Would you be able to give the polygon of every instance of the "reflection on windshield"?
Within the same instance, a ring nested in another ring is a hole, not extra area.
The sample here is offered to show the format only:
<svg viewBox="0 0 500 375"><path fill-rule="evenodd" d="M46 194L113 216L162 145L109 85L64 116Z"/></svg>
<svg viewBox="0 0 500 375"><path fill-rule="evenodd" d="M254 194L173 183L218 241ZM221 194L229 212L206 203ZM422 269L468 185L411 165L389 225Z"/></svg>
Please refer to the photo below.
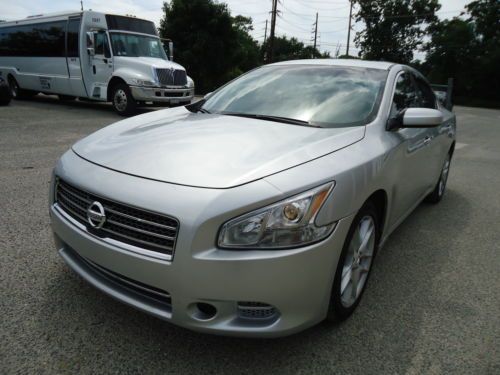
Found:
<svg viewBox="0 0 500 375"><path fill-rule="evenodd" d="M239 78L212 95L203 106L203 109L217 113L235 113L286 117L308 122L314 125L319 125L329 127L352 126L365 124L373 118L376 114L387 74L385 70L348 67L317 65L285 65L280 66L268 66L257 69Z"/></svg>
<svg viewBox="0 0 500 375"><path fill-rule="evenodd" d="M114 32L110 34L113 53L115 56L142 57L152 57L167 60L167 57L159 38L152 37L135 34L121 33L116 33Z"/></svg>

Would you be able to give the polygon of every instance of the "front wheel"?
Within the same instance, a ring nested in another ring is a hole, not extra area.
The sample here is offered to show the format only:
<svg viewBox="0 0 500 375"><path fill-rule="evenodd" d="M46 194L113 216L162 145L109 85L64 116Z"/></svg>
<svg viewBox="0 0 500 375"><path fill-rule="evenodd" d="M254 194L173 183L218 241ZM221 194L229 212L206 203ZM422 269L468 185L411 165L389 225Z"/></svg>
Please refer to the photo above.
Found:
<svg viewBox="0 0 500 375"><path fill-rule="evenodd" d="M122 83L118 83L113 87L112 92L112 99L113 107L118 114L124 116L129 116L135 113L136 111L137 104L133 97L129 88L126 84Z"/></svg>
<svg viewBox="0 0 500 375"><path fill-rule="evenodd" d="M366 286L376 252L380 233L379 218L375 205L368 201L357 214L352 223L345 241L344 246L337 267L330 299L330 303L327 320L332 321L341 321L346 319L352 314L359 303Z"/></svg>

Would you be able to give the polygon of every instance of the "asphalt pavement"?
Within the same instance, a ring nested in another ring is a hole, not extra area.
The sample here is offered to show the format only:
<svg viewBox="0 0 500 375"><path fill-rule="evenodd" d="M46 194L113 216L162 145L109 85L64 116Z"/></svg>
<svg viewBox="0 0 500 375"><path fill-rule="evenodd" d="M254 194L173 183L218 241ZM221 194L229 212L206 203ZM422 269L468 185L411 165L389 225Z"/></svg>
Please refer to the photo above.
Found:
<svg viewBox="0 0 500 375"><path fill-rule="evenodd" d="M58 157L78 139L104 126L120 119L108 105L81 102L63 103L54 98L41 96L29 101L15 101L8 107L0 107L0 374L105 374L448 374L500 374L500 111L459 107L455 108L458 118L458 142L450 173L448 191L439 205L422 204L393 234L377 257L371 278L359 308L349 320L339 325L321 324L304 332L286 338L269 340L228 338L194 333L149 316L117 302L96 290L73 273L58 256L53 245L49 223L47 201L50 173Z"/></svg>

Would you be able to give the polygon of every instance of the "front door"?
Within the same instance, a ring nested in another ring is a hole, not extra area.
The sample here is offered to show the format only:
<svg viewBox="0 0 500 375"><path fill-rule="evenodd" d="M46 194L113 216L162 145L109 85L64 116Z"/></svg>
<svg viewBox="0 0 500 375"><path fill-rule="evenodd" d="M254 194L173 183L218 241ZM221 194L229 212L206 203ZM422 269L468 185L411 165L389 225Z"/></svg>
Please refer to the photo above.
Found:
<svg viewBox="0 0 500 375"><path fill-rule="evenodd" d="M94 47L95 55L91 57L90 90L91 97L96 99L107 100L107 86L113 72L113 64L108 36L105 31L98 31L93 33L94 39Z"/></svg>

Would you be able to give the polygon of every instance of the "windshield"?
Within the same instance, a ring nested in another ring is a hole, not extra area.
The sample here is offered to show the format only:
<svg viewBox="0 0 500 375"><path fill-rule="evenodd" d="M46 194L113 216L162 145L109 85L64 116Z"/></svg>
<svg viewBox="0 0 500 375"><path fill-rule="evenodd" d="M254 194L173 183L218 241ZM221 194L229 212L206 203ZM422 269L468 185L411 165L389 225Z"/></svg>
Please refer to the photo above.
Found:
<svg viewBox="0 0 500 375"><path fill-rule="evenodd" d="M160 58L166 60L168 59L159 38L155 37L136 34L122 33L112 32L110 35L113 52L114 56L143 57L147 57Z"/></svg>
<svg viewBox="0 0 500 375"><path fill-rule="evenodd" d="M387 71L376 69L318 65L283 65L279 66L265 66L252 71L231 82L210 96L204 104L202 110L215 113L238 115L246 115L250 117L267 116L286 118L304 122L310 125L326 127L341 127L363 125L372 120L376 115L387 75Z"/></svg>

